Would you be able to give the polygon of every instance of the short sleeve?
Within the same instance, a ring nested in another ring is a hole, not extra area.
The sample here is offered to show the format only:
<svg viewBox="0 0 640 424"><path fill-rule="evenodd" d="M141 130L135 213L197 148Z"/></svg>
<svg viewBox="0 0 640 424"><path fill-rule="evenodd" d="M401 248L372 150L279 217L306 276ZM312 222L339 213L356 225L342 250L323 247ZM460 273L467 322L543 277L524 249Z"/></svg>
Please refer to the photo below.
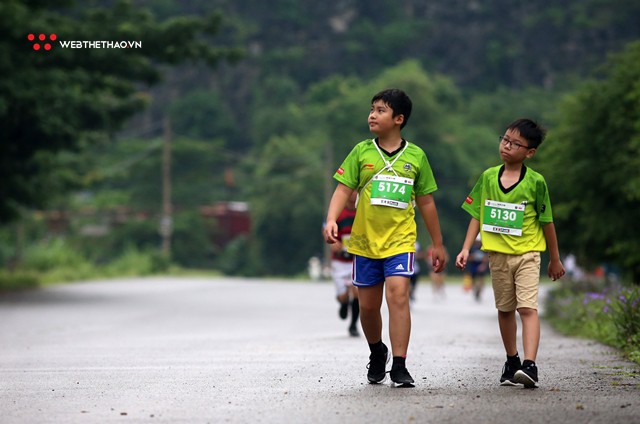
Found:
<svg viewBox="0 0 640 424"><path fill-rule="evenodd" d="M353 148L349 154L344 160L332 178L352 189L358 188L359 176L360 148L361 144L358 144Z"/></svg>
<svg viewBox="0 0 640 424"><path fill-rule="evenodd" d="M553 222L553 218L551 205L549 192L548 187L545 180L541 177L536 186L536 210L538 217L539 221L544 224Z"/></svg>
<svg viewBox="0 0 640 424"><path fill-rule="evenodd" d="M415 195L420 196L427 195L436 191L437 190L437 186L433 171L424 152L422 152L419 165L420 173L418 178L415 184Z"/></svg>
<svg viewBox="0 0 640 424"><path fill-rule="evenodd" d="M480 220L481 206L482 198L483 182L485 174L483 173L465 200L462 205L463 210L469 213L474 219Z"/></svg>

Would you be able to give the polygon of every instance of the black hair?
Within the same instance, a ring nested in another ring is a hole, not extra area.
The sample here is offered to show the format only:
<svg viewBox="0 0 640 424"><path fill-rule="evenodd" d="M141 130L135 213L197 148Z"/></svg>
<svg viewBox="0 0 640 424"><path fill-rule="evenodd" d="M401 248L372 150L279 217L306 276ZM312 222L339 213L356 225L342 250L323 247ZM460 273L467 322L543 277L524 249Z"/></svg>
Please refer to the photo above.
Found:
<svg viewBox="0 0 640 424"><path fill-rule="evenodd" d="M537 149L543 141L546 135L546 129L533 120L525 118L520 118L509 124L506 129L509 130L517 131L521 137L525 139L528 143L528 147L531 149Z"/></svg>
<svg viewBox="0 0 640 424"><path fill-rule="evenodd" d="M401 125L401 130L405 126L409 119L412 109L412 102L408 95L404 91L394 88L383 90L373 96L371 103L381 100L393 110L393 117L400 115L404 116L403 122Z"/></svg>

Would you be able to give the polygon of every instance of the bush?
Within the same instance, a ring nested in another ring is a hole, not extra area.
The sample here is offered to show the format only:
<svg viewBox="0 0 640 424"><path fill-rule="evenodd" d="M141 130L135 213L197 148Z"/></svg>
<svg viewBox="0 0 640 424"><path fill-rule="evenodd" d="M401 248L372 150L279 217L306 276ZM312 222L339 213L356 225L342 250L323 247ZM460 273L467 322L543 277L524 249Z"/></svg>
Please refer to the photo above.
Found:
<svg viewBox="0 0 640 424"><path fill-rule="evenodd" d="M155 251L149 252L144 252L139 250L133 246L129 246L124 252L113 261L104 267L102 273L107 276L111 277L134 276L144 276L159 273L167 270L169 266L169 261L163 258L160 252Z"/></svg>
<svg viewBox="0 0 640 424"><path fill-rule="evenodd" d="M0 292L21 289L38 287L39 283L39 279L37 274L31 272L19 271L14 272L0 271Z"/></svg>
<svg viewBox="0 0 640 424"><path fill-rule="evenodd" d="M58 268L80 269L89 264L88 260L62 238L52 238L54 239L45 240L39 243L31 245L25 249L24 256L19 267L34 271L45 272Z"/></svg>
<svg viewBox="0 0 640 424"><path fill-rule="evenodd" d="M107 263L101 265L95 264L70 245L66 240L58 238L30 246L25 251L23 259L17 266L15 272L1 272L0 277L0 290L12 290L23 288L35 287L44 284L76 281L126 276L143 276L166 272L170 266L170 261L162 255L159 251L150 249L143 251L132 245L125 247L120 254Z"/></svg>
<svg viewBox="0 0 640 424"><path fill-rule="evenodd" d="M94 268L90 261L64 239L60 238L55 238L46 240L30 246L25 249L24 256L18 266L18 270L22 272L32 273L38 275L39 283L52 283L66 281L76 281L89 278L92 276Z"/></svg>
<svg viewBox="0 0 640 424"><path fill-rule="evenodd" d="M252 262L247 260L247 255L246 253L249 249L249 241L247 236L243 235L236 238L230 242L216 259L215 263L216 269L227 275L244 276L255 276L257 273L256 269L251 265Z"/></svg>
<svg viewBox="0 0 640 424"><path fill-rule="evenodd" d="M593 285L586 286L580 283L572 283L553 290L548 294L546 306L546 316L557 330L564 334L593 339L605 344L621 349L628 357L636 362L640 363L640 289L619 286Z"/></svg>
<svg viewBox="0 0 640 424"><path fill-rule="evenodd" d="M618 343L627 350L640 354L640 289L636 288L630 289L622 289L617 293L617 297L612 306L612 320L615 327L618 339Z"/></svg>
<svg viewBox="0 0 640 424"><path fill-rule="evenodd" d="M174 228L172 241L171 258L172 262L179 266L187 268L192 268L207 269L212 267L215 255L213 247L209 236L212 232L198 212L191 211L187 211L175 215Z"/></svg>

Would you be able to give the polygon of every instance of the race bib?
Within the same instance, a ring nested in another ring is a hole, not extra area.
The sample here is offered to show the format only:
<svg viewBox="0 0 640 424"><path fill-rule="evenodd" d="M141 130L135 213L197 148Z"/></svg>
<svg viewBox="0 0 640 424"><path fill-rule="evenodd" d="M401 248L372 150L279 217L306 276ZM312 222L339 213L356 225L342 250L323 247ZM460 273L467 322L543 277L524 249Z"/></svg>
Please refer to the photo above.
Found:
<svg viewBox="0 0 640 424"><path fill-rule="evenodd" d="M482 228L484 231L517 236L522 236L522 229L524 218L525 205L499 202L486 199L484 207Z"/></svg>
<svg viewBox="0 0 640 424"><path fill-rule="evenodd" d="M414 179L385 175L377 175L372 179L371 200L371 204L374 205L393 207L401 209L406 209L410 203Z"/></svg>

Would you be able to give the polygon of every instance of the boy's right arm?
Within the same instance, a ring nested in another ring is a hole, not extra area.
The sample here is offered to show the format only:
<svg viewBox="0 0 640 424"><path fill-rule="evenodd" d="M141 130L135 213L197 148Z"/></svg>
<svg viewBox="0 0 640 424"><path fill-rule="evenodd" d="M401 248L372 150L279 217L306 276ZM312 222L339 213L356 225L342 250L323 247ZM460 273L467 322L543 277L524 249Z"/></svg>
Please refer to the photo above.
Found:
<svg viewBox="0 0 640 424"><path fill-rule="evenodd" d="M431 255L433 271L437 273L444 271L448 258L443 243L443 239L440 228L436 205L432 194L428 194L426 195L416 196L416 202L431 238L432 244L432 251Z"/></svg>
<svg viewBox="0 0 640 424"><path fill-rule="evenodd" d="M340 214L345 207L348 200L354 190L341 183L338 183L330 202L327 215L325 228L324 229L324 236L325 240L328 244L332 244L338 242L338 228L336 222Z"/></svg>
<svg viewBox="0 0 640 424"><path fill-rule="evenodd" d="M480 228L480 221L474 218L471 218L463 245L462 249L456 258L456 267L463 270L466 266L469 255L469 251L475 240L479 232Z"/></svg>
<svg viewBox="0 0 640 424"><path fill-rule="evenodd" d="M560 256L556 233L555 226L553 222L542 225L550 257L550 260L548 268L548 275L554 282L565 275L565 270L560 258Z"/></svg>

